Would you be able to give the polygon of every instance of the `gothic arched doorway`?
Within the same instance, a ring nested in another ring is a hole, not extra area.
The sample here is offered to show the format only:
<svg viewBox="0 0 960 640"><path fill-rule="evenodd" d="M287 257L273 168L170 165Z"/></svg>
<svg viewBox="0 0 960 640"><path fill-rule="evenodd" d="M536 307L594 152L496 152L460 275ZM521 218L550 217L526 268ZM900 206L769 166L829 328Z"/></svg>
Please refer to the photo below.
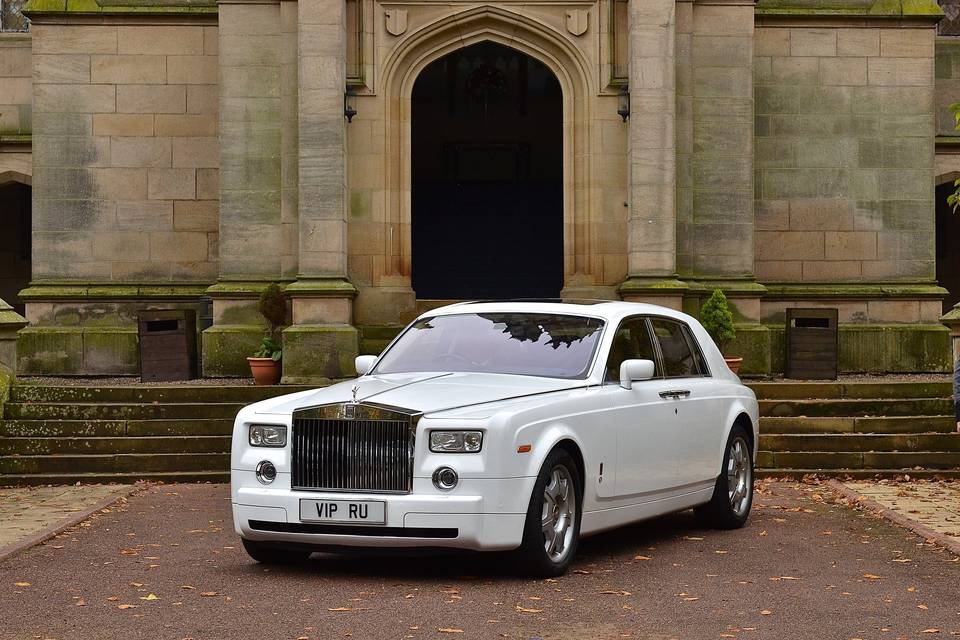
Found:
<svg viewBox="0 0 960 640"><path fill-rule="evenodd" d="M451 53L429 64L417 77L411 99L411 164L412 286L419 299L558 297L563 286L563 97L559 81L545 65L526 54L494 42L481 42Z"/></svg>
<svg viewBox="0 0 960 640"><path fill-rule="evenodd" d="M18 293L29 285L31 274L31 187L23 183L5 181L0 175L0 298L7 302L20 314L24 314L24 304L18 297Z"/></svg>

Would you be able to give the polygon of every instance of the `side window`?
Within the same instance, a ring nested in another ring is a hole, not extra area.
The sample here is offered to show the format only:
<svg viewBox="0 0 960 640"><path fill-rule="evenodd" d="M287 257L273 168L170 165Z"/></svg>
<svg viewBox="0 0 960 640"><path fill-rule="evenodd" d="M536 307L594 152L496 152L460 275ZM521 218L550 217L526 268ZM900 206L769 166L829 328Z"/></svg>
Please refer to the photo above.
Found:
<svg viewBox="0 0 960 640"><path fill-rule="evenodd" d="M652 319L652 324L661 350L666 377L685 377L698 376L699 372L695 358L685 337L682 324L664 319Z"/></svg>
<svg viewBox="0 0 960 640"><path fill-rule="evenodd" d="M622 321L613 339L608 358L606 381L619 381L620 366L623 361L629 359L646 359L654 361L656 365L655 376L661 376L660 366L657 362L654 346L644 318L640 317L626 319Z"/></svg>
<svg viewBox="0 0 960 640"><path fill-rule="evenodd" d="M683 332L692 350L700 375L706 376L710 376L710 370L707 365L705 357L701 348L688 326L684 325L683 328Z"/></svg>

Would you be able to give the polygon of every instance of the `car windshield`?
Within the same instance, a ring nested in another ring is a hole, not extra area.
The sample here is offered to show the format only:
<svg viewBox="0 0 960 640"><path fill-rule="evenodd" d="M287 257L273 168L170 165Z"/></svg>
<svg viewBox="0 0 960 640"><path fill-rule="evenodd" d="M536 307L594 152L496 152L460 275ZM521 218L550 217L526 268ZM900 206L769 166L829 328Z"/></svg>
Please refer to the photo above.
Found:
<svg viewBox="0 0 960 640"><path fill-rule="evenodd" d="M386 374L430 371L500 373L574 379L585 378L588 374L604 323L601 319L571 315L536 313L467 313L452 315L444 315L418 320L406 331L381 359L373 373Z"/></svg>

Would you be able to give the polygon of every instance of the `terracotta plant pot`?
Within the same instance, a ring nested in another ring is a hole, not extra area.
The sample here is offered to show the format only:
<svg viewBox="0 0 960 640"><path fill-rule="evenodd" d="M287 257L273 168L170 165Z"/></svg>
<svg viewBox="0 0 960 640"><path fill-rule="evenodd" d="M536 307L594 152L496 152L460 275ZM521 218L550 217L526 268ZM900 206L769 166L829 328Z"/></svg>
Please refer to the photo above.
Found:
<svg viewBox="0 0 960 640"><path fill-rule="evenodd" d="M261 386L269 386L278 384L281 378L282 369L280 361L275 361L271 358L248 357L247 359L256 385Z"/></svg>
<svg viewBox="0 0 960 640"><path fill-rule="evenodd" d="M728 367L733 373L738 374L743 361L743 357L723 357Z"/></svg>

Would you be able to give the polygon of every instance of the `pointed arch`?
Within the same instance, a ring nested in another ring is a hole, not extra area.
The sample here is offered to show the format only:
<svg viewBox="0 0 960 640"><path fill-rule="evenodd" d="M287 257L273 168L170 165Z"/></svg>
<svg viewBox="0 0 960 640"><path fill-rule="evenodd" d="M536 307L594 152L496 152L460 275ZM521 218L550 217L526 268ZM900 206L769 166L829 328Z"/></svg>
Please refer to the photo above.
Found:
<svg viewBox="0 0 960 640"><path fill-rule="evenodd" d="M573 41L553 28L510 8L484 4L424 24L399 41L384 61L377 89L383 98L386 141L384 174L386 182L387 253L384 267L389 276L398 276L409 287L411 272L411 98L414 83L422 70L432 62L454 51L485 41L494 42L521 52L541 62L557 77L563 94L563 167L564 271L565 285L578 274L590 273L590 224L592 203L589 192L592 151L599 141L591 122L591 96L598 92L587 59Z"/></svg>

